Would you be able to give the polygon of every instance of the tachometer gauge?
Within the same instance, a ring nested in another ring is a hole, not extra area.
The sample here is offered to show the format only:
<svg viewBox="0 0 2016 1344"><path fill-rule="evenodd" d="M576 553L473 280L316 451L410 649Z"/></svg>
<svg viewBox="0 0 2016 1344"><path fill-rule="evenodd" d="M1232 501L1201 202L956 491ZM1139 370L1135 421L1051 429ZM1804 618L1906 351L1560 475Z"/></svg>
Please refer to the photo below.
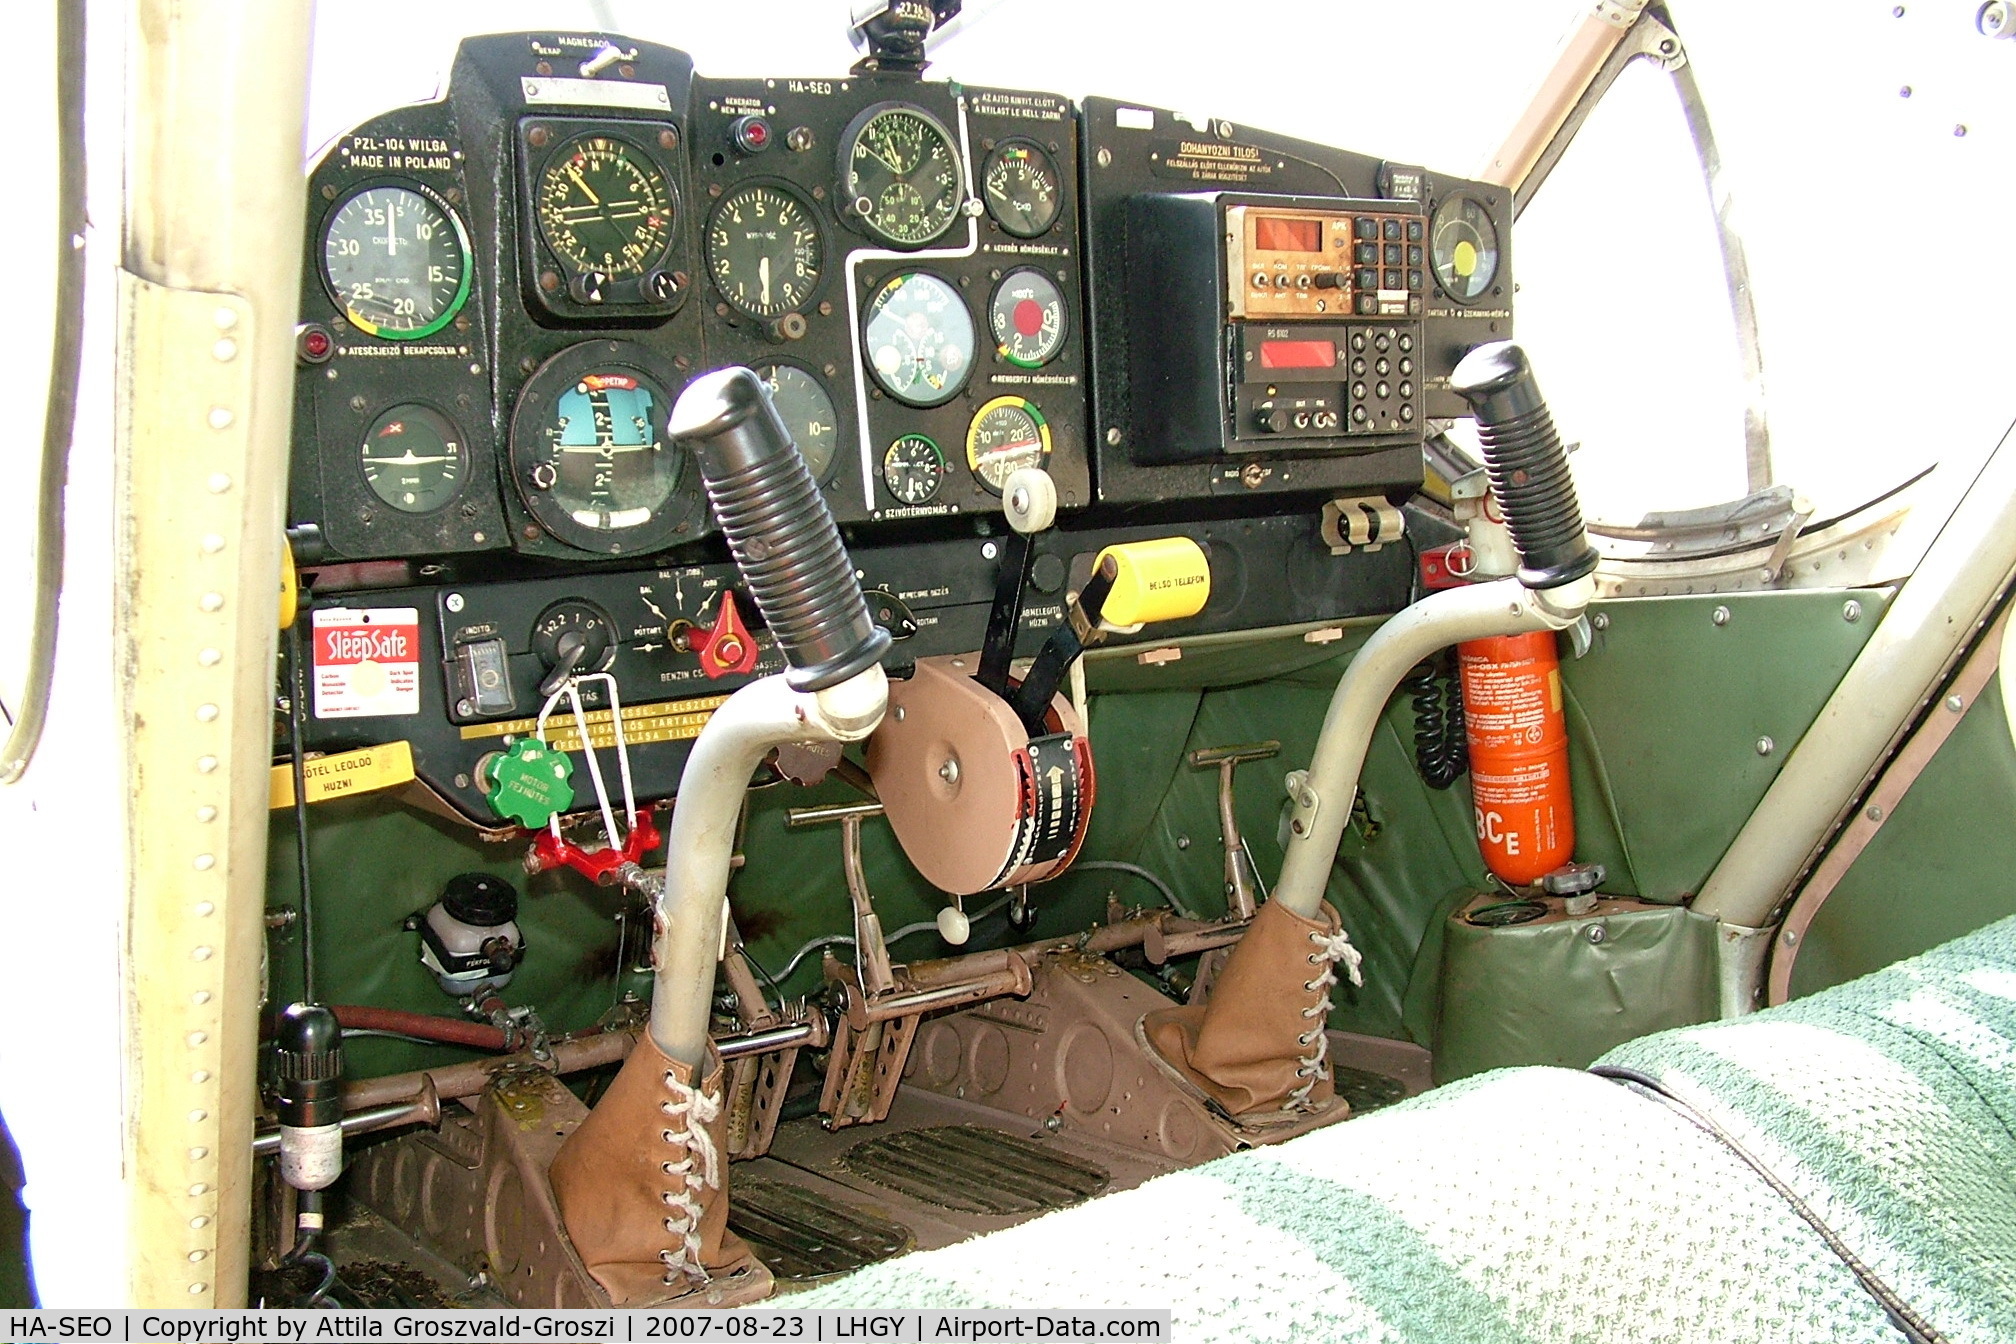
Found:
<svg viewBox="0 0 2016 1344"><path fill-rule="evenodd" d="M569 141L551 156L540 175L536 193L537 221L543 238L554 253L578 271L618 279L639 276L662 260L671 242L674 217L672 189L662 170L642 150L618 137L590 133Z"/></svg>
<svg viewBox="0 0 2016 1344"><path fill-rule="evenodd" d="M1066 303L1061 289L1046 273L1027 267L1007 274L996 288L989 305L990 328L997 343L997 353L1008 362L1022 368L1037 368L1054 358L1062 348L1065 338Z"/></svg>
<svg viewBox="0 0 2016 1344"><path fill-rule="evenodd" d="M416 187L380 185L360 189L342 201L324 220L322 239L323 272L330 291L351 324L369 334L395 340L417 340L438 332L451 321L468 297L470 282L469 243L460 220L432 195Z"/></svg>
<svg viewBox="0 0 2016 1344"><path fill-rule="evenodd" d="M444 415L430 407L415 403L394 406L379 416L366 433L360 452L362 471L371 490L383 502L402 513L428 513L450 502L460 491L467 454L460 433Z"/></svg>
<svg viewBox="0 0 2016 1344"><path fill-rule="evenodd" d="M767 318L798 309L808 301L819 281L823 262L823 242L810 208L793 193L777 185L759 183L742 186L724 196L713 212L706 235L707 269L726 302L752 317Z"/></svg>
<svg viewBox="0 0 2016 1344"><path fill-rule="evenodd" d="M979 409L969 427L966 442L968 464L976 478L992 493L1000 495L1009 476L1019 468L1044 466L1053 448L1049 426L1035 406L1024 398L1007 395L988 402Z"/></svg>
<svg viewBox="0 0 2016 1344"><path fill-rule="evenodd" d="M757 367L755 371L770 391L772 401L798 447L814 480L824 485L833 470L838 442L838 417L831 398L816 376L793 364L775 363Z"/></svg>
<svg viewBox="0 0 2016 1344"><path fill-rule="evenodd" d="M932 439L920 434L907 434L895 440L885 454L883 461L883 478L886 487L899 503L912 506L926 504L936 498L946 474L946 463L943 453Z"/></svg>
<svg viewBox="0 0 2016 1344"><path fill-rule="evenodd" d="M1500 248L1498 231L1486 207L1470 196L1459 194L1442 201L1434 213L1431 229L1431 259L1438 284L1448 296L1466 304L1485 294L1497 276Z"/></svg>
<svg viewBox="0 0 2016 1344"><path fill-rule="evenodd" d="M870 370L877 383L894 399L915 407L929 407L946 403L966 385L977 345L973 317L953 285L933 274L911 271L892 276L876 292L869 305L863 337Z"/></svg>
<svg viewBox="0 0 2016 1344"><path fill-rule="evenodd" d="M990 215L1011 236L1031 239L1047 231L1057 219L1062 201L1061 176L1049 153L1029 140L1006 140L997 145L987 160L982 175L983 198Z"/></svg>
<svg viewBox="0 0 2016 1344"><path fill-rule="evenodd" d="M511 432L511 465L520 493L532 515L555 537L580 549L608 553L632 553L666 543L676 520L670 507L681 481L681 456L666 438L665 425L671 401L666 389L649 371L649 352L617 342L598 341L562 350L532 375L518 401Z"/></svg>
<svg viewBox="0 0 2016 1344"><path fill-rule="evenodd" d="M926 111L897 103L867 109L850 125L840 144L840 178L846 208L874 236L899 248L923 247L944 234L956 217L963 194L959 156L949 131Z"/></svg>

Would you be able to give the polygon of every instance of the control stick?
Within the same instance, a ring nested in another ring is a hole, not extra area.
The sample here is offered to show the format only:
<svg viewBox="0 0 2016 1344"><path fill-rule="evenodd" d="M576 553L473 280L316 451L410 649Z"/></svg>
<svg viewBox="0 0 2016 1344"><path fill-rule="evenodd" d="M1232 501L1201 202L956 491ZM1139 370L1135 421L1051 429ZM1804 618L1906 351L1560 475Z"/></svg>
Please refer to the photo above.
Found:
<svg viewBox="0 0 2016 1344"><path fill-rule="evenodd" d="M1451 383L1469 402L1477 419L1489 474L1521 558L1519 576L1439 591L1390 618L1360 649L1338 684L1308 769L1287 776L1290 836L1274 899L1305 919L1316 915L1356 794L1364 757L1379 717L1403 677L1421 660L1452 644L1492 636L1564 629L1576 624L1595 592L1593 573L1599 557L1588 541L1565 452L1523 350L1507 341L1474 349L1456 368Z"/></svg>
<svg viewBox="0 0 2016 1344"><path fill-rule="evenodd" d="M697 1068L705 1058L715 969L722 945L725 899L737 822L750 777L771 750L790 743L862 740L880 724L889 690L880 663L891 636L871 621L854 569L826 505L760 378L739 366L701 376L682 393L670 415L670 438L698 460L707 492L758 611L784 654L789 670L744 685L710 717L683 769L667 843L667 866L653 898L657 913L650 1037L667 1056Z"/></svg>

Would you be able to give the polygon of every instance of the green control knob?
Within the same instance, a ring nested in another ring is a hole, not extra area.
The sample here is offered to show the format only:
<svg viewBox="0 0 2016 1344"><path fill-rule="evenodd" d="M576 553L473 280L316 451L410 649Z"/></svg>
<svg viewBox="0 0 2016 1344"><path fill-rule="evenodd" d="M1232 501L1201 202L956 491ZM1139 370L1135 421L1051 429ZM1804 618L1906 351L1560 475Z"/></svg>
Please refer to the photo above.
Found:
<svg viewBox="0 0 2016 1344"><path fill-rule="evenodd" d="M488 797L493 810L501 817L532 829L540 829L573 804L575 794L571 785L572 763L564 753L553 751L535 738L522 738L505 751L493 755L482 768L489 786Z"/></svg>

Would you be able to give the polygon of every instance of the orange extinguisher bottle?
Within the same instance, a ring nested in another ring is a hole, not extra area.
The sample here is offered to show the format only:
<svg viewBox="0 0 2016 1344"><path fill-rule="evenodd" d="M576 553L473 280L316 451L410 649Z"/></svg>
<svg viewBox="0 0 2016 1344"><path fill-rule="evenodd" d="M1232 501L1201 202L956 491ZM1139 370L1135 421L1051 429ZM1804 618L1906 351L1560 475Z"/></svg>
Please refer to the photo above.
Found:
<svg viewBox="0 0 2016 1344"><path fill-rule="evenodd" d="M1473 640L1458 645L1459 663L1479 847L1488 869L1509 884L1526 886L1572 860L1575 839L1567 740L1555 634L1546 631Z"/></svg>

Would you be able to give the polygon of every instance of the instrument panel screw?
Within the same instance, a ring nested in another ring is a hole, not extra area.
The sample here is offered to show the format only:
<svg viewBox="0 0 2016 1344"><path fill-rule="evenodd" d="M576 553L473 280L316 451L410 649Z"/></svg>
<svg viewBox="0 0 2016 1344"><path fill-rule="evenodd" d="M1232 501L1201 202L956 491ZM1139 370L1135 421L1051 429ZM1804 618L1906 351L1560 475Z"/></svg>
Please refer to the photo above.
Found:
<svg viewBox="0 0 2016 1344"><path fill-rule="evenodd" d="M1712 623L1719 627L1727 625L1731 619L1731 612L1728 607L1719 605L1713 609L1711 616Z"/></svg>
<svg viewBox="0 0 2016 1344"><path fill-rule="evenodd" d="M1760 756L1769 756L1775 749L1775 742L1770 736L1762 736L1757 739L1755 749Z"/></svg>
<svg viewBox="0 0 2016 1344"><path fill-rule="evenodd" d="M1096 160L1099 167L1103 168L1110 167L1112 160L1110 148L1102 147L1097 151Z"/></svg>
<svg viewBox="0 0 2016 1344"><path fill-rule="evenodd" d="M1593 615L1592 620L1593 628L1600 631L1609 629L1611 622L1608 614L1599 612Z"/></svg>
<svg viewBox="0 0 2016 1344"><path fill-rule="evenodd" d="M1118 446L1122 440L1122 431L1117 427L1109 427L1105 435L1106 441L1109 445Z"/></svg>
<svg viewBox="0 0 2016 1344"><path fill-rule="evenodd" d="M1603 924L1594 924L1587 931L1586 936L1588 941L1593 945L1599 945L1607 940L1607 930Z"/></svg>
<svg viewBox="0 0 2016 1344"><path fill-rule="evenodd" d="M1179 850L1186 850L1191 847L1191 839L1186 835L1179 835L1176 840L1176 845Z"/></svg>
<svg viewBox="0 0 2016 1344"><path fill-rule="evenodd" d="M1861 606L1858 601L1851 599L1845 603L1842 612L1843 620L1849 623L1854 623L1859 620L1862 612Z"/></svg>
<svg viewBox="0 0 2016 1344"><path fill-rule="evenodd" d="M1959 713L1965 709L1965 698L1957 693L1948 697L1945 702L1945 706L1950 712Z"/></svg>
<svg viewBox="0 0 2016 1344"><path fill-rule="evenodd" d="M466 599L460 593L449 593L444 599L444 604L447 610L452 613L458 613L465 609Z"/></svg>

